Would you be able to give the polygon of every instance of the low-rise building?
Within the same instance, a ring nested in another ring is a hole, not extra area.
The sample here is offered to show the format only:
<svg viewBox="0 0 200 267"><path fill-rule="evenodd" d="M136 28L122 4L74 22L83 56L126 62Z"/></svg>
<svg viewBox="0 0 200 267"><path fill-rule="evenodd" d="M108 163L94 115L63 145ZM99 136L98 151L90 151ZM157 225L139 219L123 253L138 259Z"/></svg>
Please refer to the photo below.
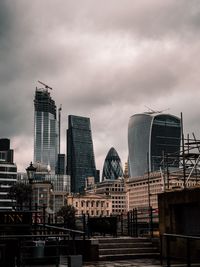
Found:
<svg viewBox="0 0 200 267"><path fill-rule="evenodd" d="M74 206L76 209L76 216L80 216L84 214L88 214L90 216L110 216L112 212L112 201L110 195L87 193L82 195L80 194L71 194L67 196L67 204L70 205Z"/></svg>
<svg viewBox="0 0 200 267"><path fill-rule="evenodd" d="M124 180L123 178L119 178L114 180L109 180L107 179L99 183L95 184L91 183L90 185L86 186L86 193L91 193L101 195L102 197L105 195L110 196L112 204L112 209L111 213L114 215L117 215L126 212L126 196Z"/></svg>
<svg viewBox="0 0 200 267"><path fill-rule="evenodd" d="M127 210L131 210L135 208L146 207L150 206L154 209L158 209L158 194L165 191L174 190L178 189L183 188L184 182L182 173L177 171L177 173L171 173L168 178L163 176L162 172L153 172L149 174L145 174L144 176L129 178L126 181L126 192ZM187 187L199 186L199 180L196 179L196 177L191 177L187 182Z"/></svg>

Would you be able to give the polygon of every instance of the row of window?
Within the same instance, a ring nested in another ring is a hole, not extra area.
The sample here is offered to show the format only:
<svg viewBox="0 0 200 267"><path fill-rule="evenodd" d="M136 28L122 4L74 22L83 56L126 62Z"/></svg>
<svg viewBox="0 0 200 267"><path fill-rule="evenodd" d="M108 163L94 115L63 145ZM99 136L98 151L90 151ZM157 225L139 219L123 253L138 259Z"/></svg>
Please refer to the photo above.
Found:
<svg viewBox="0 0 200 267"><path fill-rule="evenodd" d="M97 202L99 201L95 202L94 201L92 202L83 202L82 200L81 205L81 207L85 207L83 206L90 207L88 206L93 207L101 207L99 206L104 207L106 204L106 207L109 207L109 203L101 202ZM76 202L75 205L76 207L80 206L78 204L80 203Z"/></svg>
<svg viewBox="0 0 200 267"><path fill-rule="evenodd" d="M106 211L100 211L96 210L98 211L91 210L91 211L90 215L95 216L100 216L98 215L104 216L108 216L109 215L109 211L108 210ZM82 215L86 213L84 211L83 210L81 213Z"/></svg>

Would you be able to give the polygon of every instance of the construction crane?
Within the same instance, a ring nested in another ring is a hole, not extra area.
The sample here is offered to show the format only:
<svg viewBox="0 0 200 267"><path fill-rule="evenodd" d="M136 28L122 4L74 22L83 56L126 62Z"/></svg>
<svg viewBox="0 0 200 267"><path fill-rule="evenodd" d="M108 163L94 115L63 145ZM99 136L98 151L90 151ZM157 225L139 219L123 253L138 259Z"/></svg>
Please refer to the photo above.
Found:
<svg viewBox="0 0 200 267"><path fill-rule="evenodd" d="M53 88L42 82L38 80L39 83L45 86L46 89L49 90L47 89L53 90Z"/></svg>
<svg viewBox="0 0 200 267"><path fill-rule="evenodd" d="M59 155L60 153L60 147L61 133L61 116L62 106L61 104L58 110L59 112L59 119L58 123L59 129Z"/></svg>

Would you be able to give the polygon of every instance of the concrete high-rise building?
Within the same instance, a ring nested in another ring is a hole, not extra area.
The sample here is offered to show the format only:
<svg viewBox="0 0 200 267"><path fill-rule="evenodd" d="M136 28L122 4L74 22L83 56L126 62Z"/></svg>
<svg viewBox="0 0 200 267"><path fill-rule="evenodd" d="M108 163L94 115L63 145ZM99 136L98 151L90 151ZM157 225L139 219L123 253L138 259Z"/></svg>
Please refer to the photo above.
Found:
<svg viewBox="0 0 200 267"><path fill-rule="evenodd" d="M103 169L102 177L102 181L109 179L114 180L120 178L118 177L123 177L123 171L121 161L119 156L116 150L112 147L109 151L105 159Z"/></svg>
<svg viewBox="0 0 200 267"><path fill-rule="evenodd" d="M130 176L132 177L141 176L148 171L152 172L158 170L161 166L161 162L164 155L181 152L180 151L181 123L179 118L175 116L168 114L150 112L148 113L136 114L131 117L129 121L128 130L128 140L129 158ZM178 167L178 162L173 165L173 161L170 167Z"/></svg>
<svg viewBox="0 0 200 267"><path fill-rule="evenodd" d="M71 115L69 115L68 119L67 142L67 174L71 176L71 192L80 192L84 190L85 185L85 181L87 177L95 177L95 181L97 182L97 175L94 155L93 146L92 136L90 122L89 118Z"/></svg>
<svg viewBox="0 0 200 267"><path fill-rule="evenodd" d="M12 209L13 203L15 200L10 199L8 196L9 191L11 186L12 186L16 183L17 179L17 167L13 162L13 150L10 149L10 140L6 138L2 139L0 139L0 210L8 210Z"/></svg>
<svg viewBox="0 0 200 267"><path fill-rule="evenodd" d="M34 120L34 162L39 162L46 165L50 166L51 170L55 171L56 166L58 157L58 124L56 116L57 114L56 106L54 101L51 97L47 89L36 89L35 94L34 105L35 109Z"/></svg>

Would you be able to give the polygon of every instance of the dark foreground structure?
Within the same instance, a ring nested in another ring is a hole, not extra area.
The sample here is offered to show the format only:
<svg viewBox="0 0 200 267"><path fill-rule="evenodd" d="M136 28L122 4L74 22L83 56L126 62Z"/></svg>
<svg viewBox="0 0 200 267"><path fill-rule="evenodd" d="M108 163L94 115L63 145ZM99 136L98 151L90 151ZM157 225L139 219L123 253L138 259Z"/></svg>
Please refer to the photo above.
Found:
<svg viewBox="0 0 200 267"><path fill-rule="evenodd" d="M154 258L159 256L157 246L152 242L153 228L153 217L148 217L146 211L143 218L134 210L123 216L99 217L89 217L85 215L79 219L79 223L76 221L76 229L67 229L63 223L56 221L53 223L45 212L45 207L43 207L43 213L36 207L32 207L32 211L23 211L19 210L13 211L4 211L0 212L0 266L7 267L21 267L33 265L60 266L64 257L68 262L63 266L77 267L82 266L82 262L106 261L110 260L115 261L139 258ZM39 224L37 218L41 218L41 223ZM80 228L80 221L82 224Z"/></svg>
<svg viewBox="0 0 200 267"><path fill-rule="evenodd" d="M181 190L177 190L172 192L166 192L158 195L159 211L159 222L161 241L161 250L163 258L167 260L167 266L171 266L171 261L182 262L187 263L187 266L191 266L191 264L196 262L200 263L200 196L200 187L196 188L186 188Z"/></svg>

